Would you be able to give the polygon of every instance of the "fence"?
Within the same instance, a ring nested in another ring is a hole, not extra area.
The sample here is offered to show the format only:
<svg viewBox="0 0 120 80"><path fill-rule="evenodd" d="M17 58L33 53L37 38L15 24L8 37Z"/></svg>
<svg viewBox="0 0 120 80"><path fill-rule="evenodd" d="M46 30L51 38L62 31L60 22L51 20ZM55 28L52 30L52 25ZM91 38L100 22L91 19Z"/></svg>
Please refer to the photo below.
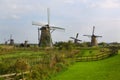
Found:
<svg viewBox="0 0 120 80"><path fill-rule="evenodd" d="M104 59L111 56L115 55L117 53L113 53L107 52L109 53L102 53L92 56L86 56L76 57L76 62L80 62L85 61L83 62L87 61L85 62L90 61L96 61Z"/></svg>

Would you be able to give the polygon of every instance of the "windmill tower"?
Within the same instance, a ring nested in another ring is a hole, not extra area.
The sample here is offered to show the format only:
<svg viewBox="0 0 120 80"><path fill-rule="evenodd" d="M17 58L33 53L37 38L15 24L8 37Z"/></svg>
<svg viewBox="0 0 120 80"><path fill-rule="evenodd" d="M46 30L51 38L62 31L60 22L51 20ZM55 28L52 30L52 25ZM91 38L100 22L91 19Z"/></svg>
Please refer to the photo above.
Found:
<svg viewBox="0 0 120 80"><path fill-rule="evenodd" d="M95 28L95 26L93 26L93 28L92 35L82 35L85 36L91 37L91 46L98 46L97 41L97 39L95 38L101 37L103 36L98 36L94 34Z"/></svg>
<svg viewBox="0 0 120 80"><path fill-rule="evenodd" d="M79 43L78 42L78 41L82 41L83 40L79 40L78 37L79 33L77 33L75 38L73 37L69 37L72 39L73 39L75 44Z"/></svg>
<svg viewBox="0 0 120 80"><path fill-rule="evenodd" d="M14 45L14 39L12 39L12 33L10 36L10 41L9 39L10 43L8 44L13 45Z"/></svg>
<svg viewBox="0 0 120 80"><path fill-rule="evenodd" d="M50 26L49 13L49 7L47 10L48 19L48 23L47 24L43 24L35 22L32 22L32 25L41 26L41 28L38 27L38 43L39 47L52 47L53 45L51 35L52 32L57 29L64 30L66 29L58 27ZM41 30L41 35L40 33Z"/></svg>

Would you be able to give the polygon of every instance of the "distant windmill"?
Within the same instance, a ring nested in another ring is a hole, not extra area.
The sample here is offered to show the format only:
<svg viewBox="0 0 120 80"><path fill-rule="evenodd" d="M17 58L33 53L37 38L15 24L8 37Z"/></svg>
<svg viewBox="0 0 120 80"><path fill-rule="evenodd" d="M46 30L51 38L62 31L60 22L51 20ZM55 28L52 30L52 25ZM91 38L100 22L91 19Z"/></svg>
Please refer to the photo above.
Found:
<svg viewBox="0 0 120 80"><path fill-rule="evenodd" d="M75 38L73 37L69 37L72 39L74 39L74 43L77 44L78 42L79 41L83 41L78 39L78 37L79 33L77 33Z"/></svg>
<svg viewBox="0 0 120 80"><path fill-rule="evenodd" d="M10 36L10 45L14 45L14 39L12 39L12 33Z"/></svg>
<svg viewBox="0 0 120 80"><path fill-rule="evenodd" d="M35 22L32 22L32 25L41 26L41 28L38 27L38 37L39 45L38 43L39 47L52 47L53 45L51 35L51 33L57 29L64 30L66 29L58 27L50 26L49 13L49 7L47 10L48 19L48 23L47 24L43 24ZM40 29L41 31L41 36L40 33Z"/></svg>
<svg viewBox="0 0 120 80"><path fill-rule="evenodd" d="M103 36L98 36L94 34L95 28L95 26L93 26L93 28L92 35L82 35L85 36L91 37L91 46L98 46L97 41L97 39L95 38L101 37Z"/></svg>
<svg viewBox="0 0 120 80"><path fill-rule="evenodd" d="M7 45L9 41L9 45L14 45L14 39L12 39L12 33L10 36L10 39L6 41L5 39L5 45Z"/></svg>

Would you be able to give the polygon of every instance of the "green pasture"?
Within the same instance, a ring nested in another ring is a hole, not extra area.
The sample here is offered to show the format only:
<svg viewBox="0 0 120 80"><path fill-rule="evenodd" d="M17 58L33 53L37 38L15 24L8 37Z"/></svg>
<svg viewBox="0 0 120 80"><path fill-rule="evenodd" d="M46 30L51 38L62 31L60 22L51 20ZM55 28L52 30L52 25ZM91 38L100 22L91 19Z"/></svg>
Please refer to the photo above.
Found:
<svg viewBox="0 0 120 80"><path fill-rule="evenodd" d="M90 56L100 53L100 51L98 50L80 50L80 52L78 56Z"/></svg>
<svg viewBox="0 0 120 80"><path fill-rule="evenodd" d="M91 56L93 56L101 53L102 48L80 48L79 54L76 55L76 57ZM103 50L106 51L106 50L107 49Z"/></svg>
<svg viewBox="0 0 120 80"><path fill-rule="evenodd" d="M39 80L39 76L46 77L46 79L40 79L42 80L46 80L48 78L52 80L120 80L119 74L120 70L120 54L116 55L112 57L110 57L106 59L98 61L84 62L75 62L75 58L83 56L92 56L98 54L103 52L101 51L107 52L107 50L103 50L102 48L81 48L71 51L64 50L60 50L60 51L55 49L51 50L42 49L36 48L11 48L13 49L5 48L1 48L0 51L0 75L5 74L12 73L16 72L14 70L14 65L16 61L22 58L24 60L28 60L26 61L30 64L31 68L36 69L36 71L34 70L36 72L34 76L36 76L35 80ZM43 66L37 68L38 65L39 67L42 63L40 63L40 62L42 58L44 58L43 61L44 61ZM46 65L50 65L50 63L56 65L52 66L50 70L48 70L49 68L50 67ZM43 71L43 73L42 74L39 70ZM76 54L76 50L78 51ZM45 62L49 62L48 64ZM53 61L57 60L56 61L56 62ZM66 67L65 68L65 69L62 68ZM51 71L52 70L54 71Z"/></svg>
<svg viewBox="0 0 120 80"><path fill-rule="evenodd" d="M32 51L26 50L28 51L24 50L15 50L17 51L13 51L6 54L1 54L0 57L0 61L3 59L12 59L23 58L36 57L36 58L40 56L46 52L40 51Z"/></svg>
<svg viewBox="0 0 120 80"><path fill-rule="evenodd" d="M65 71L58 74L51 79L52 80L120 80L120 54L117 55L112 57L110 57L110 58L98 61L88 62L78 62L68 68L69 69Z"/></svg>

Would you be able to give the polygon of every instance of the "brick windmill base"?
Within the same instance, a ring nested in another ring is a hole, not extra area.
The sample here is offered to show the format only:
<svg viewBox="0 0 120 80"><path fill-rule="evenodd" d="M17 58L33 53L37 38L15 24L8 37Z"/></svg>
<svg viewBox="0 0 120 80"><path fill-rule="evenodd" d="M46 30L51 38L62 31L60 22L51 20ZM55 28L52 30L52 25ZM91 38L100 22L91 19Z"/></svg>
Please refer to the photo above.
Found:
<svg viewBox="0 0 120 80"><path fill-rule="evenodd" d="M95 36L92 36L91 39L91 46L98 46L97 40Z"/></svg>
<svg viewBox="0 0 120 80"><path fill-rule="evenodd" d="M52 41L49 27L43 27L39 30L41 30L41 35L39 41L39 47L52 47Z"/></svg>

